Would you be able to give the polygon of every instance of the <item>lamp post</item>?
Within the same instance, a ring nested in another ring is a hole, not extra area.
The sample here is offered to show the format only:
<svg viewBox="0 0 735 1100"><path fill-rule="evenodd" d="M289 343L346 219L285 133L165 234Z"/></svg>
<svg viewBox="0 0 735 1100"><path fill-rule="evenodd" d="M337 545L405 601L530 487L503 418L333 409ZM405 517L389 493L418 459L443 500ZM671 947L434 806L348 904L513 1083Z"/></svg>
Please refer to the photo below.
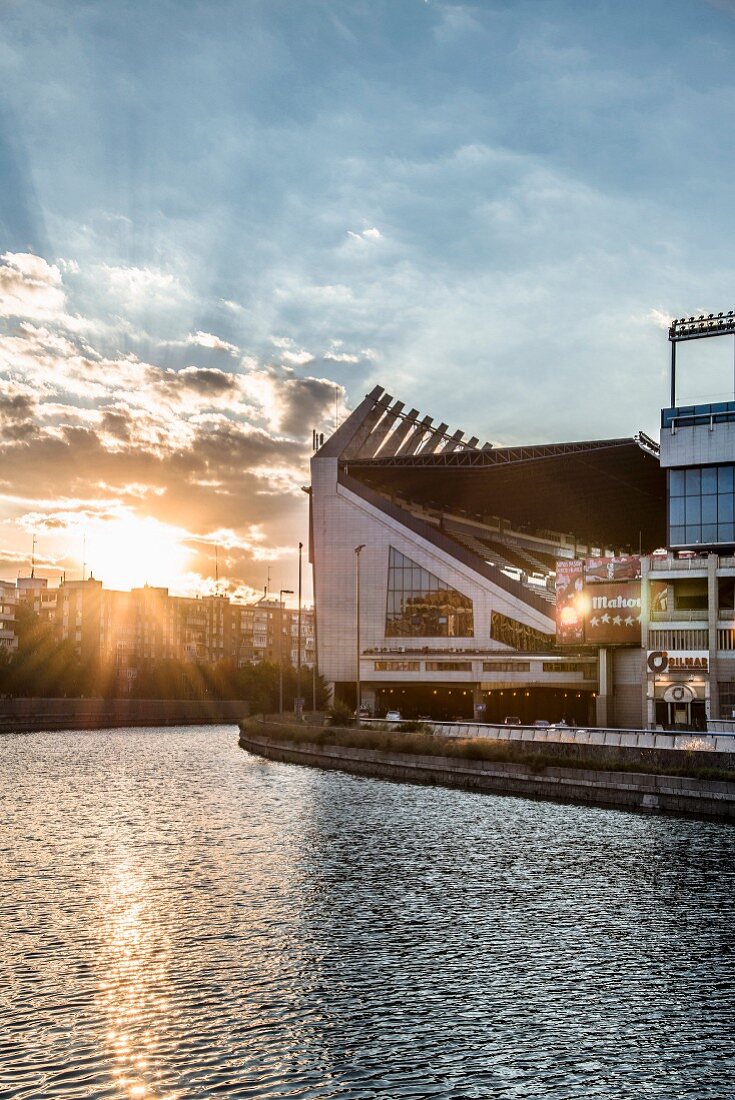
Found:
<svg viewBox="0 0 735 1100"><path fill-rule="evenodd" d="M281 589L279 592L279 689L279 717L283 712L283 674L282 651L283 623L283 596L286 594L293 594L293 590Z"/></svg>
<svg viewBox="0 0 735 1100"><path fill-rule="evenodd" d="M361 544L354 548L355 558L356 607L356 719L356 723L359 728L360 725L361 686L360 673L360 557L361 551L365 548L365 544Z"/></svg>
<svg viewBox="0 0 735 1100"><path fill-rule="evenodd" d="M301 644L302 622L302 557L303 543L299 541L298 548L298 605L297 628L297 682L296 716L299 721L302 716L301 687Z"/></svg>

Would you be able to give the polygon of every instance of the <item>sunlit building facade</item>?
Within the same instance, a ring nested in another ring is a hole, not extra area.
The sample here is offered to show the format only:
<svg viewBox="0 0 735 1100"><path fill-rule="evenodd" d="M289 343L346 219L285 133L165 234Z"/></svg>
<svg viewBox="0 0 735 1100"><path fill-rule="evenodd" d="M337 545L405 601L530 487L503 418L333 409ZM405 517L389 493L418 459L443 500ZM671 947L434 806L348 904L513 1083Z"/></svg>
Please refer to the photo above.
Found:
<svg viewBox="0 0 735 1100"><path fill-rule="evenodd" d="M72 645L79 660L96 662L115 668L120 693L129 692L140 670L170 660L212 665L225 660L242 666L263 661L280 662L311 667L315 658L313 608L304 606L301 612L301 645L299 654L298 611L268 597L250 605L237 604L224 595L195 598L171 596L166 588L146 586L128 591L107 590L99 579L64 580L58 587L50 588L45 578L25 577L13 582L0 582L0 644L10 649L17 649L16 606L21 603L40 618L52 624L60 641Z"/></svg>
<svg viewBox="0 0 735 1100"><path fill-rule="evenodd" d="M17 639L15 627L15 613L17 602L17 593L14 584L8 582L0 581L0 648L6 653L14 651L17 647Z"/></svg>

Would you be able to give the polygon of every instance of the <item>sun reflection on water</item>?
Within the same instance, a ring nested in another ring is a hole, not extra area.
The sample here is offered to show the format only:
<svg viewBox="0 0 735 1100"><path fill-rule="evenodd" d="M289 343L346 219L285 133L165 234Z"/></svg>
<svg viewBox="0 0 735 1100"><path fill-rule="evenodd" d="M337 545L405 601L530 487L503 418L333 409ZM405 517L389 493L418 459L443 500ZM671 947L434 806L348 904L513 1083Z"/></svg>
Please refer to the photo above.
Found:
<svg viewBox="0 0 735 1100"><path fill-rule="evenodd" d="M106 937L103 943L101 965L106 976L98 985L101 1005L108 1022L106 1032L107 1054L120 1096L134 1100L174 1100L175 1094L160 1088L162 1072L159 1065L156 1025L166 1017L168 1000L161 990L165 988L170 958L170 953L144 878L128 862L121 862L112 873L102 915Z"/></svg>

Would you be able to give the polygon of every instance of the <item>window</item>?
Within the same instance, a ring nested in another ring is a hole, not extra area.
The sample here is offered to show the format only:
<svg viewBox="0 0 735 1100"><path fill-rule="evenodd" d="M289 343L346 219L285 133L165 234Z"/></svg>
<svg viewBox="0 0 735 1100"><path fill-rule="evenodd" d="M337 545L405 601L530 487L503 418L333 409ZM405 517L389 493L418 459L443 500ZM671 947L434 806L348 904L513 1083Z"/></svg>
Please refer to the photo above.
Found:
<svg viewBox="0 0 735 1100"><path fill-rule="evenodd" d="M474 637L472 600L456 590L391 547L389 553L386 622L386 637Z"/></svg>
<svg viewBox="0 0 735 1100"><path fill-rule="evenodd" d="M721 612L730 612L735 610L735 577L718 577L718 607Z"/></svg>
<svg viewBox="0 0 735 1100"><path fill-rule="evenodd" d="M719 684L719 692L720 718L728 718L735 717L735 681L721 681Z"/></svg>
<svg viewBox="0 0 735 1100"><path fill-rule="evenodd" d="M493 661L483 661L483 671L488 672L512 672L523 673L530 672L530 661L505 661L493 660Z"/></svg>
<svg viewBox="0 0 735 1100"><path fill-rule="evenodd" d="M704 578L696 578L692 579L686 578L673 582L674 600L674 608L685 610L706 610L708 606L708 581Z"/></svg>
<svg viewBox="0 0 735 1100"><path fill-rule="evenodd" d="M669 470L669 546L687 546L725 544L735 542L735 506L733 465Z"/></svg>
<svg viewBox="0 0 735 1100"><path fill-rule="evenodd" d="M376 660L374 663L374 671L420 671L420 661L400 661Z"/></svg>
<svg viewBox="0 0 735 1100"><path fill-rule="evenodd" d="M555 641L555 636L547 634L520 622L499 612L492 612L491 623L491 638L522 652L535 652L547 650L553 646Z"/></svg>
<svg viewBox="0 0 735 1100"><path fill-rule="evenodd" d="M597 672L596 665L589 661L544 661L544 672L581 672L584 680L597 680Z"/></svg>
<svg viewBox="0 0 735 1100"><path fill-rule="evenodd" d="M425 661L425 671L430 672L456 672L463 671L472 672L472 661Z"/></svg>

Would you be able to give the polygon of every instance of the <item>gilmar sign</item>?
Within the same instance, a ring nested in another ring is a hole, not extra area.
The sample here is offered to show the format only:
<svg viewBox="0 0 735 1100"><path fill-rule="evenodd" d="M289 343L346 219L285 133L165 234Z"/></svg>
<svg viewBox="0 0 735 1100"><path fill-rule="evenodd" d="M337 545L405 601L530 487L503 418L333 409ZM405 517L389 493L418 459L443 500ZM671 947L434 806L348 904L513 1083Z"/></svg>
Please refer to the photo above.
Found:
<svg viewBox="0 0 735 1100"><path fill-rule="evenodd" d="M653 668L651 661L651 657L663 656L667 659L664 667L657 667L654 671L673 672L709 672L709 655L707 651L679 651L674 654L657 651L648 651L649 667Z"/></svg>

